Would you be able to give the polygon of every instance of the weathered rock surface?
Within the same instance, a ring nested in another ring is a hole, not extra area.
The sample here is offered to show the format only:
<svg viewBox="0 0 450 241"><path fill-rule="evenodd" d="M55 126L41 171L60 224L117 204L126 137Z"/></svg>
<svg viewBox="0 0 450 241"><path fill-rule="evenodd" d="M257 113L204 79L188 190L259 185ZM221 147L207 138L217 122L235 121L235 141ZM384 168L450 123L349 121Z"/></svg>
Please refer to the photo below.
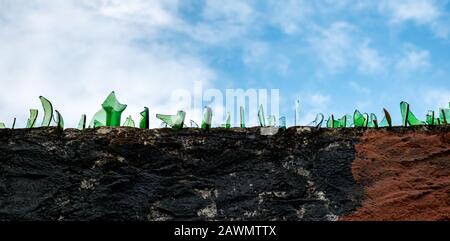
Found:
<svg viewBox="0 0 450 241"><path fill-rule="evenodd" d="M55 128L0 130L0 220L335 220L352 214L362 207L367 194L367 180L354 178L352 171L356 145L369 130L348 128L344 129L315 129L298 127L280 131L274 136L261 135L261 128L235 129L213 129L208 132L197 129L185 129L178 131L167 129L103 128L80 131L71 128L59 133ZM449 133L450 127L424 129L424 134ZM379 129L385 132L408 132L414 136L415 128L396 128L392 130Z"/></svg>

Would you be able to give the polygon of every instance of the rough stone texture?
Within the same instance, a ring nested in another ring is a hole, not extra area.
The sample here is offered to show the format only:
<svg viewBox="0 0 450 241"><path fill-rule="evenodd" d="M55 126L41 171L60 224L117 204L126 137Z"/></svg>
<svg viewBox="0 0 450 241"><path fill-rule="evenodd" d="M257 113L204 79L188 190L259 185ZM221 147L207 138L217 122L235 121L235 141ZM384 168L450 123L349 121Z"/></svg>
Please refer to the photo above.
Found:
<svg viewBox="0 0 450 241"><path fill-rule="evenodd" d="M352 162L355 157L355 145L363 133L364 129L313 129L304 127L281 130L274 136L261 135L260 128L238 129L213 129L207 132L197 129L186 129L179 131L168 129L143 130L131 128L111 128L89 129L82 131L71 129L59 132L54 128L0 130L0 220L335 220L351 213L361 206L364 191L362 186L354 181L352 174Z"/></svg>

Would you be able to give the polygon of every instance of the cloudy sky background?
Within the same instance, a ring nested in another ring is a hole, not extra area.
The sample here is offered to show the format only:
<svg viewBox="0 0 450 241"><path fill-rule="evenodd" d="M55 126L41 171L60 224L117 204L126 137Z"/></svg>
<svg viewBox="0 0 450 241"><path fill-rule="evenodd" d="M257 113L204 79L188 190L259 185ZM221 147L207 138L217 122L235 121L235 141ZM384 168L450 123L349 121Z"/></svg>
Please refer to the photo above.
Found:
<svg viewBox="0 0 450 241"><path fill-rule="evenodd" d="M280 89L281 115L287 116L288 124L292 124L294 103L298 97L302 104L301 123L306 124L312 120L317 112L339 116L353 112L355 108L382 116L382 107L389 109L396 123L400 124L399 105L401 100L408 101L415 114L423 120L427 110L447 106L450 99L450 4L448 0L319 0L315 1L299 0L212 0L208 1L190 0L65 0L0 0L0 121L10 125L14 117L18 117L18 126L25 126L29 108L40 108L39 95L47 97L62 114L68 127L75 127L82 113L87 114L90 119L110 91L115 90L120 101L129 105L124 115L132 115L136 121L144 106L150 107L152 128L160 124L153 116L157 113L171 113L184 107L170 97L173 90L179 88L192 89L194 81L201 81L204 88L217 88L225 92L226 88Z"/></svg>

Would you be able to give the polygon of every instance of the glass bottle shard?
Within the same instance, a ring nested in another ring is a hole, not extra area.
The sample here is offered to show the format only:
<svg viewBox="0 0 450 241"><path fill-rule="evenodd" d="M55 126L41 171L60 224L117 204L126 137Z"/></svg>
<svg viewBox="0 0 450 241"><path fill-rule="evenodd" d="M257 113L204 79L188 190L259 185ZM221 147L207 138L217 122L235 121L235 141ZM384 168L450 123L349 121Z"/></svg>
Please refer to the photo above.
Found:
<svg viewBox="0 0 450 241"><path fill-rule="evenodd" d="M423 122L416 118L414 114L411 111L408 103L404 101L403 100L400 104L401 113L402 117L402 124L405 128L409 123L410 126L423 125L426 123L424 122Z"/></svg>
<svg viewBox="0 0 450 241"><path fill-rule="evenodd" d="M200 127L204 130L209 130L211 128L212 116L212 109L209 107L205 107L204 110L204 116L202 122L202 126Z"/></svg>
<svg viewBox="0 0 450 241"><path fill-rule="evenodd" d="M243 107L241 105L240 108L240 126L241 128L245 128L245 112Z"/></svg>
<svg viewBox="0 0 450 241"><path fill-rule="evenodd" d="M262 104L261 104L258 111L258 115L259 125L262 127L266 126L265 119L264 111L263 106Z"/></svg>
<svg viewBox="0 0 450 241"><path fill-rule="evenodd" d="M354 128L355 127L364 127L365 125L365 120L366 122L364 115L359 112L359 110L355 110L353 117Z"/></svg>
<svg viewBox="0 0 450 241"><path fill-rule="evenodd" d="M11 129L15 129L16 119L15 117L13 120L13 123Z"/></svg>
<svg viewBox="0 0 450 241"><path fill-rule="evenodd" d="M327 126L329 128L335 128L334 123L335 125L334 116L335 115L331 115L327 121L326 127Z"/></svg>
<svg viewBox="0 0 450 241"><path fill-rule="evenodd" d="M104 126L106 126L106 111L104 109L100 109L102 110L97 111L90 123L89 126L89 127L96 128Z"/></svg>
<svg viewBox="0 0 450 241"><path fill-rule="evenodd" d="M435 125L434 111L430 110L429 110L426 116L426 123L429 125Z"/></svg>
<svg viewBox="0 0 450 241"><path fill-rule="evenodd" d="M322 113L318 113L316 116L315 120L308 124L308 126L313 126L317 128L321 127L324 119L324 115Z"/></svg>
<svg viewBox="0 0 450 241"><path fill-rule="evenodd" d="M186 112L179 110L176 115L170 115L156 114L156 117L161 120L169 126L174 129L182 129L184 125L185 113Z"/></svg>
<svg viewBox="0 0 450 241"><path fill-rule="evenodd" d="M86 116L87 115L83 114L82 115L79 122L78 127L77 129L82 130L86 128Z"/></svg>
<svg viewBox="0 0 450 241"><path fill-rule="evenodd" d="M352 119L353 121L353 119L352 115L348 114L344 116L346 117L346 123L345 127L352 127L353 123Z"/></svg>
<svg viewBox="0 0 450 241"><path fill-rule="evenodd" d="M135 122L133 120L131 115L127 117L123 125L123 126L128 127L135 127Z"/></svg>
<svg viewBox="0 0 450 241"><path fill-rule="evenodd" d="M440 115L439 117L443 125L444 124L449 124L450 120L450 109L444 108L440 108Z"/></svg>
<svg viewBox="0 0 450 241"><path fill-rule="evenodd" d="M30 109L30 116L28 120L27 119L27 123L26 128L32 128L36 125L35 124L38 114L38 110L36 109Z"/></svg>
<svg viewBox="0 0 450 241"><path fill-rule="evenodd" d="M368 127L369 119L369 115L366 113L363 114L364 118L364 122L363 127Z"/></svg>
<svg viewBox="0 0 450 241"><path fill-rule="evenodd" d="M149 129L149 109L148 107L144 107L144 110L140 113L141 117L139 124L139 128L144 129Z"/></svg>
<svg viewBox="0 0 450 241"><path fill-rule="evenodd" d="M283 116L279 118L279 127L283 129L286 129L286 117Z"/></svg>
<svg viewBox="0 0 450 241"><path fill-rule="evenodd" d="M42 96L39 96L42 106L44 110L44 115L43 120L41 125L42 127L46 127L50 126L53 116L53 108L51 103L49 100Z"/></svg>
<svg viewBox="0 0 450 241"><path fill-rule="evenodd" d="M345 114L343 117L338 120L338 127L346 127L347 125L347 117Z"/></svg>
<svg viewBox="0 0 450 241"><path fill-rule="evenodd" d="M59 130L63 130L64 128L64 121L62 115L56 110L55 109L56 117L55 121L57 125L57 127Z"/></svg>
<svg viewBox="0 0 450 241"><path fill-rule="evenodd" d="M378 128L378 123L376 115L373 113L371 113L369 121L368 127L373 128Z"/></svg>
<svg viewBox="0 0 450 241"><path fill-rule="evenodd" d="M268 126L273 127L277 126L276 125L276 117L273 115L272 115L268 117Z"/></svg>
<svg viewBox="0 0 450 241"><path fill-rule="evenodd" d="M122 112L126 109L127 105L123 104L120 103L117 99L113 90L103 103L102 106L106 113L106 121L105 125L108 126L116 127L120 126L121 122L121 116Z"/></svg>
<svg viewBox="0 0 450 241"><path fill-rule="evenodd" d="M223 128L227 128L227 129L231 128L231 121L230 112L227 112L227 115L226 122L227 123L223 124L222 125Z"/></svg>
<svg viewBox="0 0 450 241"><path fill-rule="evenodd" d="M196 122L192 120L190 120L190 127L195 128L199 128L198 124Z"/></svg>
<svg viewBox="0 0 450 241"><path fill-rule="evenodd" d="M382 120L379 124L379 127L392 127L392 122L391 117L388 111L386 110L388 109L383 108L384 116Z"/></svg>
<svg viewBox="0 0 450 241"><path fill-rule="evenodd" d="M168 127L167 123L163 122L158 126L161 128L167 128Z"/></svg>
<svg viewBox="0 0 450 241"><path fill-rule="evenodd" d="M0 122L0 129L5 129L6 127L6 125L2 122Z"/></svg>
<svg viewBox="0 0 450 241"><path fill-rule="evenodd" d="M295 126L300 126L300 100L296 100L295 106L294 121Z"/></svg>

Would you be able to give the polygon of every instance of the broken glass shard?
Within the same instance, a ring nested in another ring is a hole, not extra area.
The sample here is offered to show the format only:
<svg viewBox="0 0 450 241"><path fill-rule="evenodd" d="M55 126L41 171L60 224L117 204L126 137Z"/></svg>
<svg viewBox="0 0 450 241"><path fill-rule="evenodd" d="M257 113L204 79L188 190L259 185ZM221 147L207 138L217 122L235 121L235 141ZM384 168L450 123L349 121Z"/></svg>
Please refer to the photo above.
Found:
<svg viewBox="0 0 450 241"><path fill-rule="evenodd" d="M103 109L102 109L97 112L96 113L91 121L89 125L89 127L98 128L96 127L107 126L105 125L106 121L106 111Z"/></svg>
<svg viewBox="0 0 450 241"><path fill-rule="evenodd" d="M39 97L39 98L42 104L42 106L44 110L44 115L43 120L41 125L42 127L46 127L50 126L53 116L53 108L51 103L49 100L42 96Z"/></svg>
<svg viewBox="0 0 450 241"><path fill-rule="evenodd" d="M204 114L201 127L204 130L209 130L211 128L212 116L212 109L209 107L205 107L204 110Z"/></svg>
<svg viewBox="0 0 450 241"><path fill-rule="evenodd" d="M241 105L240 108L240 126L241 128L245 128L245 114L244 109Z"/></svg>
<svg viewBox="0 0 450 241"><path fill-rule="evenodd" d="M449 124L450 120L450 109L444 108L440 108L440 117L439 117L442 123L445 124Z"/></svg>
<svg viewBox="0 0 450 241"><path fill-rule="evenodd" d="M56 117L55 122L57 123L57 127L59 130L63 130L64 128L64 121L62 115L56 110L55 109Z"/></svg>
<svg viewBox="0 0 450 241"><path fill-rule="evenodd" d="M372 128L376 128L378 127L378 123L376 115L373 113L371 113L369 122L368 127Z"/></svg>
<svg viewBox="0 0 450 241"><path fill-rule="evenodd" d="M426 116L426 123L429 125L435 125L434 111L430 110L429 110Z"/></svg>
<svg viewBox="0 0 450 241"><path fill-rule="evenodd" d="M227 129L231 128L231 123L230 112L227 112L227 115L226 122L227 123L223 124L222 125L223 128L227 128Z"/></svg>
<svg viewBox="0 0 450 241"><path fill-rule="evenodd" d="M83 114L82 115L79 122L78 127L77 129L82 130L86 128L86 116L87 115Z"/></svg>
<svg viewBox="0 0 450 241"><path fill-rule="evenodd" d="M6 127L6 125L4 123L0 122L0 129L5 129Z"/></svg>
<svg viewBox="0 0 450 241"><path fill-rule="evenodd" d="M108 126L116 127L120 126L121 122L121 116L122 112L126 109L127 105L119 103L119 102L116 97L114 92L113 90L103 103L102 106L106 113L106 121L105 125Z"/></svg>
<svg viewBox="0 0 450 241"><path fill-rule="evenodd" d="M308 124L308 126L313 126L317 128L321 127L324 119L324 115L322 113L318 113L316 116L315 120Z"/></svg>
<svg viewBox="0 0 450 241"><path fill-rule="evenodd" d="M264 112L263 105L261 104L258 111L258 115L259 125L262 127L266 126Z"/></svg>
<svg viewBox="0 0 450 241"><path fill-rule="evenodd" d="M422 125L426 123L424 122L423 122L416 118L414 114L411 111L408 103L404 101L403 100L400 104L401 113L402 117L402 124L405 128L408 124L411 126Z"/></svg>
<svg viewBox="0 0 450 241"><path fill-rule="evenodd" d="M335 124L334 120L334 116L332 114L327 121L326 127L327 126L329 128L334 128L334 124Z"/></svg>
<svg viewBox="0 0 450 241"><path fill-rule="evenodd" d="M268 117L268 126L273 127L277 126L276 125L276 117L273 115L272 115Z"/></svg>
<svg viewBox="0 0 450 241"><path fill-rule="evenodd" d="M366 123L365 116L362 114L357 110L355 110L353 117L353 122L355 127L365 127L365 121Z"/></svg>
<svg viewBox="0 0 450 241"><path fill-rule="evenodd" d="M144 107L144 110L140 113L141 117L139 124L139 128L144 129L149 129L149 109L148 107Z"/></svg>
<svg viewBox="0 0 450 241"><path fill-rule="evenodd" d="M286 117L282 116L284 117L279 118L279 127L283 129L286 129Z"/></svg>
<svg viewBox="0 0 450 241"><path fill-rule="evenodd" d="M10 129L14 129L15 127L16 122L16 118L14 118L13 121L12 128Z"/></svg>
<svg viewBox="0 0 450 241"><path fill-rule="evenodd" d="M27 123L26 128L32 128L36 125L35 124L38 114L38 110L36 109L30 109L30 116L28 120L27 119Z"/></svg>
<svg viewBox="0 0 450 241"><path fill-rule="evenodd" d="M156 114L156 117L161 120L169 126L174 129L182 129L183 125L184 127L185 112L183 111L178 111L176 115L170 115Z"/></svg>
<svg viewBox="0 0 450 241"><path fill-rule="evenodd" d="M128 127L135 127L135 122L133 120L131 115L127 117L123 125L123 126Z"/></svg>
<svg viewBox="0 0 450 241"><path fill-rule="evenodd" d="M199 128L198 124L194 121L192 120L190 120L190 126L193 128Z"/></svg>
<svg viewBox="0 0 450 241"><path fill-rule="evenodd" d="M388 111L384 108L383 110L384 112L384 116L382 120L379 124L380 127L392 127L392 124L391 117Z"/></svg>

